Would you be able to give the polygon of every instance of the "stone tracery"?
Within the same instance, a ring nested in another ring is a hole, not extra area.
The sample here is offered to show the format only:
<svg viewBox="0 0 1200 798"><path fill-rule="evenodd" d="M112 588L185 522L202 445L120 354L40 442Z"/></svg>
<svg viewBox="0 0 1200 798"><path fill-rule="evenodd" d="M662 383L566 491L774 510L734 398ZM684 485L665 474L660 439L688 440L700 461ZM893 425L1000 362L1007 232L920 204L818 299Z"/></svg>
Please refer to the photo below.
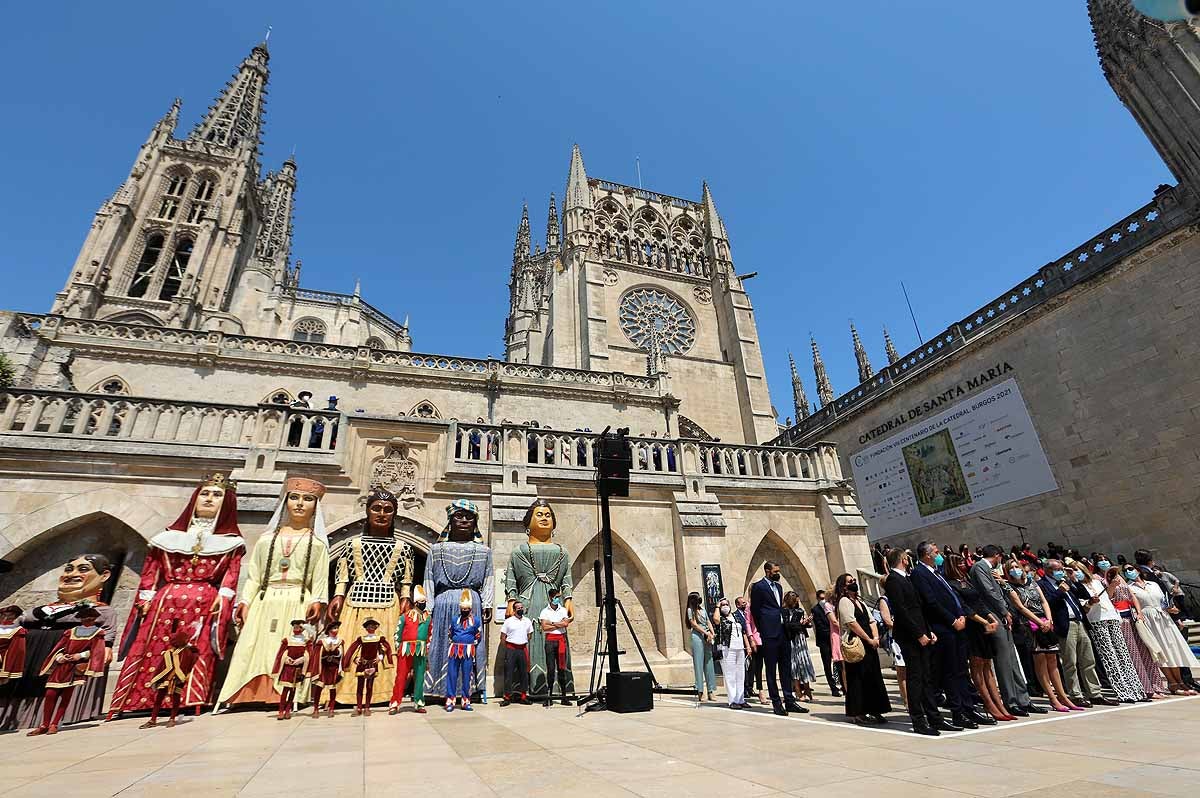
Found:
<svg viewBox="0 0 1200 798"><path fill-rule="evenodd" d="M695 341L696 329L692 316L678 300L664 291L651 288L638 288L627 293L621 300L619 322L622 331L630 341L646 351L654 350L671 355L683 354L691 349Z"/></svg>

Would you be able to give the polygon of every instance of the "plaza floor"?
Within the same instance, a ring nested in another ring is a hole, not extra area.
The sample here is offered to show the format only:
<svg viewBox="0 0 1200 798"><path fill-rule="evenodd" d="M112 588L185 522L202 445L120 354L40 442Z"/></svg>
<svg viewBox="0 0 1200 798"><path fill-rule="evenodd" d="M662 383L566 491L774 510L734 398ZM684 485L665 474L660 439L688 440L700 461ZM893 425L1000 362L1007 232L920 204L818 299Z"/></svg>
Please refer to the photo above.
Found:
<svg viewBox="0 0 1200 798"><path fill-rule="evenodd" d="M720 706L662 697L652 712L636 714L590 713L579 717L573 708L487 704L470 713L431 708L428 715L375 713L369 718L340 717L314 720L300 715L281 723L267 713L243 711L193 718L173 729L138 730L142 718L64 728L58 735L29 738L22 732L1 735L0 794L6 798L120 796L273 796L341 798L360 796L611 796L827 796L833 793L928 798L968 795L992 798L1051 790L1056 798L1120 796L1195 795L1200 775L1200 699L1179 699L1065 715L1049 715L939 738L912 736L897 712L891 729L867 730L845 724L837 699L819 695L810 715L776 718L767 708L736 712Z"/></svg>

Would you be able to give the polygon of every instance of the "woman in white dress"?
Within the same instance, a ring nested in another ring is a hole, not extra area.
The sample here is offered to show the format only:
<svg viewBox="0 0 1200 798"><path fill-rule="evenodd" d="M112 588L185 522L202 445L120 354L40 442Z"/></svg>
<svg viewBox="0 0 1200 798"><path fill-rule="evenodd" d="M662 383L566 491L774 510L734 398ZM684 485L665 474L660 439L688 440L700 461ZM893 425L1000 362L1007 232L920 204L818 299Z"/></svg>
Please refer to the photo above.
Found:
<svg viewBox="0 0 1200 798"><path fill-rule="evenodd" d="M304 618L311 627L320 619L328 599L329 552L321 501L326 487L313 479L292 478L287 480L283 497L265 531L259 538L246 562L247 577L233 619L241 630L217 704L258 703L277 703L281 692L272 673L281 642L289 635L291 619Z"/></svg>
<svg viewBox="0 0 1200 798"><path fill-rule="evenodd" d="M1157 663L1167 678L1169 691L1175 695L1197 695L1196 691L1187 688L1181 678L1180 668L1200 669L1200 664L1166 610L1168 601L1158 584L1144 579L1141 569L1126 565L1127 577L1136 573L1136 578L1129 581L1129 587L1141 607L1143 619L1137 622L1156 640L1164 657Z"/></svg>

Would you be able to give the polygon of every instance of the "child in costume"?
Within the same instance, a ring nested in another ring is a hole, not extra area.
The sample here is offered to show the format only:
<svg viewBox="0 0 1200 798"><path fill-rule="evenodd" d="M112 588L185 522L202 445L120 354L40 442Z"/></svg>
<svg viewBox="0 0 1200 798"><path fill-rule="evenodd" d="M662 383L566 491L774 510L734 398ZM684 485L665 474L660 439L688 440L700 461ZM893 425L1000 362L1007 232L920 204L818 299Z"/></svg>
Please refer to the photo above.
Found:
<svg viewBox="0 0 1200 798"><path fill-rule="evenodd" d="M379 622L372 618L366 618L363 623L365 633L354 640L346 654L342 667L347 672L358 653L358 660L355 672L357 676L356 706L352 716L370 716L374 682L382 661L390 666L392 662L392 649L386 637L378 634Z"/></svg>
<svg viewBox="0 0 1200 798"><path fill-rule="evenodd" d="M141 729L153 728L157 726L157 719L163 703L168 695L171 699L170 717L166 725L168 728L176 726L178 712L188 679L198 660L198 650L192 638L199 630L183 628L177 631L171 636L168 647L161 656L161 666L158 672L150 678L149 686L156 691L153 706L149 720L140 726Z"/></svg>
<svg viewBox="0 0 1200 798"><path fill-rule="evenodd" d="M474 617L471 591L464 589L461 594L460 607L460 618L451 624L449 631L449 644L445 710L449 713L455 709L455 698L461 696L463 711L473 711L470 700L471 690L474 679L474 670L476 649L481 639L481 622Z"/></svg>
<svg viewBox="0 0 1200 798"><path fill-rule="evenodd" d="M0 608L0 685L10 679L18 679L23 675L26 649L26 630L17 622L23 611L16 604Z"/></svg>
<svg viewBox="0 0 1200 798"><path fill-rule="evenodd" d="M306 620L294 618L291 622L292 634L282 640L276 656L272 672L276 676L275 683L280 692L280 697L277 720L286 720L291 718L293 704L297 687L302 683L305 677L305 666L308 658L309 640L305 632Z"/></svg>
<svg viewBox="0 0 1200 798"><path fill-rule="evenodd" d="M396 715L402 702L409 672L413 674L413 698L417 713L425 714L424 699L424 687L431 616L427 608L427 597L421 584L414 587L414 607L401 615L395 634L397 657L396 679L390 703L389 714Z"/></svg>
<svg viewBox="0 0 1200 798"><path fill-rule="evenodd" d="M49 653L39 674L47 677L46 688L43 703L43 716L41 725L29 732L28 736L57 733L59 725L66 713L68 705L76 687L85 684L88 679L102 676L105 672L105 635L103 629L95 623L100 616L99 610L91 606L84 606L75 613L81 624L64 632L59 641Z"/></svg>
<svg viewBox="0 0 1200 798"><path fill-rule="evenodd" d="M344 644L337 634L341 624L338 620L326 625L324 633L312 642L309 663L309 674L312 680L311 693L313 708L311 717L319 717L323 688L329 688L327 716L332 718L335 713L335 701L337 685L343 674L342 665Z"/></svg>

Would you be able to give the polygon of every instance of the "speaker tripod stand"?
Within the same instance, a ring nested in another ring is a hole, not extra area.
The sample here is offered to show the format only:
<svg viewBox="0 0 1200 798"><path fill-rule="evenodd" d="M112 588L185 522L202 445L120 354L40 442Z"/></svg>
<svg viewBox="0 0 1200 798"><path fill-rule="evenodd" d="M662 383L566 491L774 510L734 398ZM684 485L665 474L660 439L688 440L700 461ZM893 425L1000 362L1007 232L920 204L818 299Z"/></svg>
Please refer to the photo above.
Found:
<svg viewBox="0 0 1200 798"><path fill-rule="evenodd" d="M575 701L580 708L579 715L592 711L602 711L607 709L607 688L600 684L599 666L601 661L610 655L608 648L609 643L603 634L606 622L604 612L599 612L597 619L588 694ZM612 603L620 612L653 686L656 691L663 689L655 677L644 650L620 599L613 598ZM604 649L601 648L601 638L605 638ZM599 603L602 609L607 602L602 600ZM626 653L618 649L616 655Z"/></svg>

